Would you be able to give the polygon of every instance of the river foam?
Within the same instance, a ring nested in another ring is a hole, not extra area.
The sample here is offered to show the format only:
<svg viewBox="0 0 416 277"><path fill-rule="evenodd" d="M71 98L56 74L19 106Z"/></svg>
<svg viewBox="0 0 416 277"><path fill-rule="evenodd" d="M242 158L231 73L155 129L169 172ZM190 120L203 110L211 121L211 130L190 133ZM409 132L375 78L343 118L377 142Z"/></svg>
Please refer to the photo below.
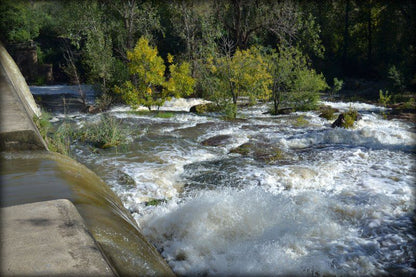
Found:
<svg viewBox="0 0 416 277"><path fill-rule="evenodd" d="M253 107L243 112L244 119L236 121L224 121L215 115L203 116L176 111L171 118L159 118L151 115L127 113L125 108L111 110L108 114L119 119L124 127L132 130L131 142L124 149L103 151L94 153L81 145L74 145L77 158L101 174L123 201L124 205L131 211L145 234L158 248L178 275L362 275L366 276L416 274L415 259L415 158L416 137L413 124L396 120L385 120L383 116L384 108L362 103L343 103L323 102L344 111L353 106L362 114L362 119L352 129L330 128L332 122L319 117L317 112L301 112L289 115L275 116L264 114L266 105ZM285 158L271 162L252 153L229 153L232 149L244 143L255 145L256 152L281 150ZM200 144L205 140L218 135L229 135L227 142L215 147ZM149 204L152 199L162 200L155 206ZM95 120L93 116L74 120ZM183 107L190 103L179 102L178 106Z"/></svg>

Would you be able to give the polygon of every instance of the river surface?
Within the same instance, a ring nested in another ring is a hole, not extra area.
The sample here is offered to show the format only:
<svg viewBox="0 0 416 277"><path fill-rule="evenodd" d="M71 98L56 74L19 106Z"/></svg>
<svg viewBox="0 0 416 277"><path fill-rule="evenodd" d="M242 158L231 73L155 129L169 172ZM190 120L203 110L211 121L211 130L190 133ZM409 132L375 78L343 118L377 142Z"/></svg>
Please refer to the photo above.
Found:
<svg viewBox="0 0 416 277"><path fill-rule="evenodd" d="M344 275L416 275L415 250L415 160L416 134L413 124L396 120L385 120L381 113L387 112L379 107L362 103L323 102L344 111L353 106L363 115L352 130L330 127L332 122L319 117L317 112L306 112L277 116L263 114L268 106L260 105L242 110L238 121L224 121L217 115L201 116L186 112L198 101L181 99L170 103L165 109L174 111L171 118L161 118L151 114L132 114L127 107L116 107L106 113L118 120L123 127L129 130L129 141L126 145L104 150L97 150L80 142L74 142L71 146L74 157L94 171L110 185L137 221L143 233L158 249L175 272L180 275ZM55 114L53 121L57 124L65 120L79 127L88 122L100 121L100 115L71 114ZM205 140L219 135L229 135L217 147L200 144ZM248 146L245 152L232 151L244 143Z"/></svg>

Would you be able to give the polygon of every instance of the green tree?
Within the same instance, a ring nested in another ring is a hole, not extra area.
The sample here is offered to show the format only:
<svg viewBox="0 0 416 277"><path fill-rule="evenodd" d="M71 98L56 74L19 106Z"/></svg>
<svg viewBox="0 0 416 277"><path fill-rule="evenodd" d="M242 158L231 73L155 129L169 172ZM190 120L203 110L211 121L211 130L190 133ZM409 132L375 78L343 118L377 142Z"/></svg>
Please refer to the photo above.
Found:
<svg viewBox="0 0 416 277"><path fill-rule="evenodd" d="M175 34L184 42L185 46L183 49L183 58L187 60L191 65L192 75L194 77L198 77L200 68L199 68L201 61L207 54L211 54L216 51L216 45L215 41L221 36L221 30L220 25L215 19L214 1L191 1L183 0L181 1L173 1L168 5L169 15L173 33Z"/></svg>
<svg viewBox="0 0 416 277"><path fill-rule="evenodd" d="M210 68L211 74L210 78L214 78L212 84L216 86L216 90L211 97L222 102L222 105L231 111L228 116L232 118L236 117L237 107L239 96L248 96L252 102L257 99L268 99L270 92L269 85L271 81L271 77L267 70L267 66L259 50L255 46L249 49L245 50L237 50L233 56L227 55L215 58L209 58L207 64Z"/></svg>
<svg viewBox="0 0 416 277"><path fill-rule="evenodd" d="M37 3L29 3L29 1L19 1L5 0L0 2L0 15L1 13L0 22L0 38L6 43L16 43L27 42L38 37L41 29L45 23L46 14L42 10L43 3L39 4Z"/></svg>
<svg viewBox="0 0 416 277"><path fill-rule="evenodd" d="M101 91L107 92L108 81L112 80L114 70L115 58L113 57L112 46L112 42L111 38L107 38L102 30L98 30L95 32L88 32L87 37L85 44L84 51L84 58L83 62L85 63L89 70L88 75L90 76L90 80L94 82L98 82L101 86Z"/></svg>
<svg viewBox="0 0 416 277"><path fill-rule="evenodd" d="M320 99L320 92L328 88L328 86L322 73L318 74L314 69L307 68L303 68L298 71L295 79L292 86L289 100L293 106L297 110L312 110L316 108L317 104Z"/></svg>
<svg viewBox="0 0 416 277"><path fill-rule="evenodd" d="M130 62L126 54L128 51L132 51L136 41L142 36L149 38L152 38L154 33L162 30L157 6L154 1L138 0L120 1L103 0L99 1L106 7L106 14L107 24L111 25L111 31L114 44L114 49L118 56L120 56L125 63Z"/></svg>
<svg viewBox="0 0 416 277"><path fill-rule="evenodd" d="M310 68L306 58L301 51L293 47L279 47L278 51L272 50L270 52L267 56L268 66L268 71L272 77L271 88L272 93L271 97L273 101L273 107L272 114L278 114L280 105L283 103L289 107L296 110L302 110L313 109L316 105L319 99L319 92L327 88L327 85L322 74L317 74L315 70Z"/></svg>
<svg viewBox="0 0 416 277"><path fill-rule="evenodd" d="M273 35L279 43L287 43L294 39L297 33L298 27L298 13L296 13L296 6L294 1L256 1L231 0L227 1L218 1L216 12L220 21L224 23L225 36L233 41L236 47L240 49L247 49L252 43L256 41L259 36L263 35L267 32Z"/></svg>

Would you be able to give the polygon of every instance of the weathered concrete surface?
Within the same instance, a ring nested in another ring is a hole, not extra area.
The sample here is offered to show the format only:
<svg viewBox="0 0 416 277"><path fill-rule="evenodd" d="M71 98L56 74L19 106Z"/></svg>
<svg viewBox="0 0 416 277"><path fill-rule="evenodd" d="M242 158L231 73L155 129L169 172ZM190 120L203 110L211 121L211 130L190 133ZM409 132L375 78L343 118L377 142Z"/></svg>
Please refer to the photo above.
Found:
<svg viewBox="0 0 416 277"><path fill-rule="evenodd" d="M149 243L141 233L133 217L123 206L121 201L111 189L93 172L81 164L65 156L45 151L24 151L20 152L0 152L0 160L2 164L0 168L0 205L5 207L42 201L48 201L58 199L68 199L73 203L82 217L88 229L104 254L108 259L113 267L120 276L174 276L171 270L153 245Z"/></svg>
<svg viewBox="0 0 416 277"><path fill-rule="evenodd" d="M34 115L41 115L37 107L24 79L14 62L10 57L4 48L0 43L0 95L1 99L0 104L0 151L5 151L35 150L48 149L32 119Z"/></svg>
<svg viewBox="0 0 416 277"><path fill-rule="evenodd" d="M1 208L2 227L1 232L1 263L0 276L6 276L89 276L115 276L86 227L83 220L74 206L69 200L56 200Z"/></svg>
<svg viewBox="0 0 416 277"><path fill-rule="evenodd" d="M12 85L21 99L22 103L26 106L26 110L28 111L31 118L35 115L40 116L41 112L36 103L25 80L25 79L21 73L19 68L16 64L12 57L10 56L5 48L0 41L0 63L6 70L7 77L10 81Z"/></svg>

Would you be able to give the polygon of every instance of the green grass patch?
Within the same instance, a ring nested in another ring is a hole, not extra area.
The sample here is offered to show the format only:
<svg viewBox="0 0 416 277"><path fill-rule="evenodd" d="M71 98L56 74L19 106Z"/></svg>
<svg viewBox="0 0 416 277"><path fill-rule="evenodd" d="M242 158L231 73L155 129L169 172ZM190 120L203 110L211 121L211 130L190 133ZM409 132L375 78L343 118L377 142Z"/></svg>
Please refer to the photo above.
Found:
<svg viewBox="0 0 416 277"><path fill-rule="evenodd" d="M175 116L175 114L170 112L159 112L155 114L155 117L162 118L171 118Z"/></svg>
<svg viewBox="0 0 416 277"><path fill-rule="evenodd" d="M281 160L285 158L284 152L282 150L278 149L274 149L274 153L268 158L268 162L271 163Z"/></svg>
<svg viewBox="0 0 416 277"><path fill-rule="evenodd" d="M52 125L50 122L51 116L48 112L44 111L42 111L41 116L37 117L39 116L34 115L33 120L39 131L44 140L47 141L47 136L52 127Z"/></svg>
<svg viewBox="0 0 416 277"><path fill-rule="evenodd" d="M40 117L35 116L33 120L37 127L41 135L47 144L50 151L60 153L65 155L70 156L70 146L71 142L74 137L74 131L70 124L66 122L62 123L54 132L53 127L50 121L51 116L47 111L43 111Z"/></svg>
<svg viewBox="0 0 416 277"><path fill-rule="evenodd" d="M70 124L66 122L63 122L51 136L49 139L49 141L48 145L50 150L56 152L69 156L70 156L70 145L74 137L74 130Z"/></svg>
<svg viewBox="0 0 416 277"><path fill-rule="evenodd" d="M143 116L144 115L150 115L152 112L148 110L140 110L138 111L129 111L126 113L130 114Z"/></svg>
<svg viewBox="0 0 416 277"><path fill-rule="evenodd" d="M102 115L100 121L96 123L91 123L87 124L82 128L78 132L78 138L82 141L91 143L95 147L99 148L104 149L120 145L127 142L128 133L126 129L122 129L121 125L121 121L107 115Z"/></svg>

